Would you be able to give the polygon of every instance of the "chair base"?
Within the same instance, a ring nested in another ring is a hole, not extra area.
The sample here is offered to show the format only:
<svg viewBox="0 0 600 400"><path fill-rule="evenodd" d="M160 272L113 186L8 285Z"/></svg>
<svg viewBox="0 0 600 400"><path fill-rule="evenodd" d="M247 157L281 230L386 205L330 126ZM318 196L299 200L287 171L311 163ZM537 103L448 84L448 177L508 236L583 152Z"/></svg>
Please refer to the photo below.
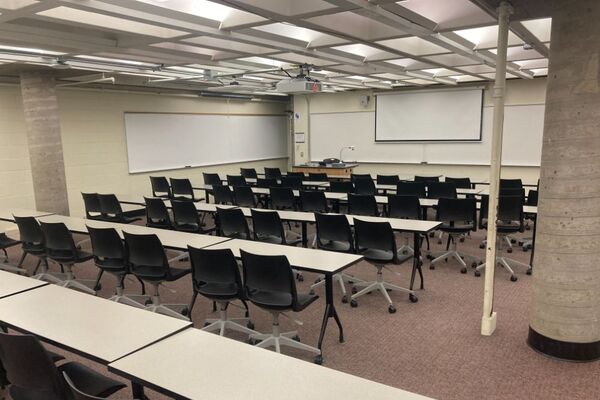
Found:
<svg viewBox="0 0 600 400"><path fill-rule="evenodd" d="M227 309L228 303L220 302L220 318L216 319L205 319L205 326L201 330L209 332L213 332L218 331L220 336L224 336L225 332L228 330L244 333L250 335L255 335L260 333L250 328L253 325L249 318L244 317L238 318L229 318L228 316ZM245 322L246 326L240 324Z"/></svg>
<svg viewBox="0 0 600 400"><path fill-rule="evenodd" d="M453 258L460 264L462 268L461 268L460 272L464 274L467 273L467 265L464 259L469 258L473 261L471 265L472 267L476 267L478 264L476 260L480 260L476 257L471 255L460 253L456 250L450 250L432 260L430 264L430 269L434 269L435 265L442 261L447 261L448 258Z"/></svg>
<svg viewBox="0 0 600 400"><path fill-rule="evenodd" d="M343 273L337 273L332 276L332 280L339 283L342 294L342 302L347 304L348 300L345 285L345 283L360 283L364 282L363 280L347 274ZM313 294L315 289L326 284L324 279L320 279L312 285L311 285L310 289L310 293Z"/></svg>
<svg viewBox="0 0 600 400"><path fill-rule="evenodd" d="M259 333L250 335L250 341L260 340L261 341L254 346L262 348L274 347L277 353L281 353L281 347L285 346L311 352L321 356L321 350L315 347L300 342L297 331L294 331L281 333L279 323L279 313L273 313L273 328L272 333L264 334Z"/></svg>
<svg viewBox="0 0 600 400"><path fill-rule="evenodd" d="M23 268L16 266L11 265L7 263L9 259L6 259L4 263L0 263L0 270L3 270L8 272L12 272L20 274L27 274L27 270Z"/></svg>
<svg viewBox="0 0 600 400"><path fill-rule="evenodd" d="M143 308L149 311L185 320L190 322L190 318L183 314L188 314L188 306L183 304L165 304L161 303L159 293L158 284L153 283L154 293L151 298L153 303Z"/></svg>
<svg viewBox="0 0 600 400"><path fill-rule="evenodd" d="M507 270L510 274L510 280L514 282L518 280L518 279L512 267L519 267L526 268L526 274L530 275L533 268L529 265L521 262L507 257L496 257L496 264L502 267ZM474 272L475 276L481 276L481 270L485 268L486 264L485 263L478 266Z"/></svg>
<svg viewBox="0 0 600 400"><path fill-rule="evenodd" d="M388 311L393 314L396 310L387 290L408 293L411 300L414 302L413 298L416 298L415 291L395 285L384 281L382 271L384 265L374 265L378 268L377 275L377 280L369 282L359 282L354 285L364 288L351 296L351 306L356 308L358 304L356 300L359 297L377 290L383 295L388 304Z"/></svg>
<svg viewBox="0 0 600 400"><path fill-rule="evenodd" d="M116 293L111 297L107 300L143 309L147 308L146 307L145 302L151 298L149 296L141 295L127 295L123 293L123 288L117 287ZM136 301L135 298L140 298L143 302Z"/></svg>
<svg viewBox="0 0 600 400"><path fill-rule="evenodd" d="M90 288L94 286L95 282L94 280L79 280L72 278L67 277L67 279L62 281L57 282L57 285L62 287L75 289L89 294L96 295L96 291Z"/></svg>

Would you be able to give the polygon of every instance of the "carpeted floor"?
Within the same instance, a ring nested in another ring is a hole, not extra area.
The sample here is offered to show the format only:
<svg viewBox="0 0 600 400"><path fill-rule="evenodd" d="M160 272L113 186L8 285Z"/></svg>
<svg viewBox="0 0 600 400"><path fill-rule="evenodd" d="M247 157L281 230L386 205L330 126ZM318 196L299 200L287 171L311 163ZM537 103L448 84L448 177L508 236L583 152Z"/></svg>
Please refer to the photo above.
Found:
<svg viewBox="0 0 600 400"><path fill-rule="evenodd" d="M336 326L330 323L324 345L325 366L438 399L591 399L600 397L600 363L571 363L552 360L534 352L526 344L528 325L528 306L531 278L518 269L518 282L510 282L505 271L497 270L495 308L498 314L497 332L490 338L479 335L482 306L483 277L475 278L470 267L468 274L461 274L455 261L441 264L431 271L427 260L424 267L425 290L418 292L419 302L413 305L405 294L391 294L397 309L396 314L389 314L383 297L376 293L361 297L357 309L341 303L339 289L335 288L336 306L345 330L346 343L338 343ZM302 341L316 345L325 301L321 299L297 316L305 324L297 328ZM177 293L162 290L165 302L187 303L191 295L191 277L167 285ZM410 262L393 267L400 275L384 271L385 279L402 286L407 286L410 278ZM469 254L485 256L478 245L486 232L476 232L459 245L459 249ZM202 328L203 320L211 313L211 303L199 297L193 313L194 326ZM258 331L270 331L270 315L251 305L251 316ZM376 270L365 261L351 268L348 272L364 279L374 279ZM78 277L94 278L97 270L92 262L76 267ZM110 297L114 289L115 279L105 275L99 296ZM81 361L107 374L106 367L67 353L68 359ZM299 291L307 290L317 275L305 273L305 282L298 283ZM284 348L285 353L311 362L313 356ZM517 248L510 257L528 262L530 255ZM130 391L123 390L112 398L130 399ZM432 238L432 251L440 251L445 247ZM10 254L12 262L17 262L20 249L11 249ZM281 323L286 330L297 329L285 318ZM235 363L232 359L231 384L235 384ZM163 397L147 389L148 396L154 400ZM127 291L138 291L138 285L131 283ZM34 260L30 259L26 265L31 270ZM234 307L232 314L239 313Z"/></svg>

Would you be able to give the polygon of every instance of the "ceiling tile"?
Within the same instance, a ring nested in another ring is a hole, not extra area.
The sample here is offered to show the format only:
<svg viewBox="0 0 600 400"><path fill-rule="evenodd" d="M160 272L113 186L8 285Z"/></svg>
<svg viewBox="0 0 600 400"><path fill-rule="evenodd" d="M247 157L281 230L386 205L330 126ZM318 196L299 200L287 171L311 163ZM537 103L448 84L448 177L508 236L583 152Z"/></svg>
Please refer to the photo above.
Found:
<svg viewBox="0 0 600 400"><path fill-rule="evenodd" d="M438 24L438 30L443 30L456 29L460 27L484 24L492 24L495 22L493 18L469 0L406 0L397 2L401 6L410 10Z"/></svg>
<svg viewBox="0 0 600 400"><path fill-rule="evenodd" d="M456 34L474 44L474 49L480 50L493 48L497 47L498 35L498 28L497 24L492 26L482 27L455 31ZM509 31L508 45L510 46L519 44L523 44L523 41L513 33Z"/></svg>
<svg viewBox="0 0 600 400"><path fill-rule="evenodd" d="M276 50L265 47L234 41L218 38L206 36L200 36L182 40L185 42L196 44L206 47L213 47L229 51L239 52L249 54L261 54L273 52Z"/></svg>
<svg viewBox="0 0 600 400"><path fill-rule="evenodd" d="M329 31L333 30L365 40L371 40L382 39L397 36L403 36L405 32L361 15L356 14L352 12L343 12L339 13L309 18L308 21L318 25Z"/></svg>
<svg viewBox="0 0 600 400"><path fill-rule="evenodd" d="M361 44L353 44L349 45L346 45L334 47L332 49L341 51L362 57L367 61L373 61L389 59L397 57L397 56L391 53L383 51L379 49L365 45Z"/></svg>
<svg viewBox="0 0 600 400"><path fill-rule="evenodd" d="M430 60L437 63L447 66L454 67L458 66L479 64L482 63L474 60L470 58L455 54L444 54L446 55L441 55L426 57L426 59Z"/></svg>
<svg viewBox="0 0 600 400"><path fill-rule="evenodd" d="M535 37L542 42L549 42L551 37L551 32L552 18L545 18L545 19L541 19L525 21L521 22Z"/></svg>
<svg viewBox="0 0 600 400"><path fill-rule="evenodd" d="M449 53L449 50L418 37L406 37L402 38L379 41L377 43L411 55L418 56Z"/></svg>

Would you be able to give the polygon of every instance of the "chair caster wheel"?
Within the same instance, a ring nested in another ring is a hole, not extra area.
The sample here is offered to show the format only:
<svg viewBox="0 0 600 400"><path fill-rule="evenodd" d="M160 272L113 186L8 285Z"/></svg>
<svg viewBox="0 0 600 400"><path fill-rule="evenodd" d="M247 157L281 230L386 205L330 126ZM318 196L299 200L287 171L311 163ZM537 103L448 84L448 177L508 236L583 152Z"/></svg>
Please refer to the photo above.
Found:
<svg viewBox="0 0 600 400"><path fill-rule="evenodd" d="M510 277L510 281L512 282L516 282L518 280L517 276L513 275Z"/></svg>
<svg viewBox="0 0 600 400"><path fill-rule="evenodd" d="M462 237L458 240L462 243L466 240L464 239L466 238Z"/></svg>
<svg viewBox="0 0 600 400"><path fill-rule="evenodd" d="M152 304L152 300L150 299L146 299L144 303L144 305L148 306L148 305Z"/></svg>
<svg viewBox="0 0 600 400"><path fill-rule="evenodd" d="M206 327L210 325L210 323L209 322L205 322L204 325L204 327Z"/></svg>
<svg viewBox="0 0 600 400"><path fill-rule="evenodd" d="M432 237L434 237L434 232L430 232L429 235L430 239Z"/></svg>
<svg viewBox="0 0 600 400"><path fill-rule="evenodd" d="M348 303L348 299L346 295L344 295L341 300L342 303Z"/></svg>
<svg viewBox="0 0 600 400"><path fill-rule="evenodd" d="M256 339L251 338L247 340L247 343L254 346L255 345L259 343L260 341Z"/></svg>
<svg viewBox="0 0 600 400"><path fill-rule="evenodd" d="M246 325L248 329L254 330L255 328L255 326L253 322L249 321Z"/></svg>
<svg viewBox="0 0 600 400"><path fill-rule="evenodd" d="M357 301L353 299L352 299L350 303L350 304L352 308L356 308L358 305Z"/></svg>
<svg viewBox="0 0 600 400"><path fill-rule="evenodd" d="M518 241L516 239L512 239L510 240L511 244L514 244Z"/></svg>
<svg viewBox="0 0 600 400"><path fill-rule="evenodd" d="M532 275L532 269L528 269L526 272L527 275Z"/></svg>
<svg viewBox="0 0 600 400"><path fill-rule="evenodd" d="M430 265L429 269L431 270L435 270L435 266L434 265Z"/></svg>
<svg viewBox="0 0 600 400"><path fill-rule="evenodd" d="M189 311L187 307L186 307L182 309L180 313L184 316L186 316L187 317L189 313Z"/></svg>
<svg viewBox="0 0 600 400"><path fill-rule="evenodd" d="M513 251L513 249L512 248L508 248L507 251L508 253L512 253Z"/></svg>
<svg viewBox="0 0 600 400"><path fill-rule="evenodd" d="M433 260L433 256L429 254L425 256L427 257L426 258L429 260Z"/></svg>
<svg viewBox="0 0 600 400"><path fill-rule="evenodd" d="M461 268L460 272L461 274L465 274L467 273L467 269L468 268L465 267Z"/></svg>
<svg viewBox="0 0 600 400"><path fill-rule="evenodd" d="M396 312L396 308L392 305L391 304L388 308L388 312L391 314L397 313Z"/></svg>
<svg viewBox="0 0 600 400"><path fill-rule="evenodd" d="M299 282L303 282L304 280L304 276L299 274L297 274L297 279Z"/></svg>
<svg viewBox="0 0 600 400"><path fill-rule="evenodd" d="M314 362L314 363L318 365L322 365L324 360L323 359L322 355L319 355L315 357Z"/></svg>
<svg viewBox="0 0 600 400"><path fill-rule="evenodd" d="M350 284L354 284L354 281L352 280L348 280L349 285Z"/></svg>
<svg viewBox="0 0 600 400"><path fill-rule="evenodd" d="M476 277L480 277L481 276L481 272L476 270L474 273L475 278Z"/></svg>
<svg viewBox="0 0 600 400"><path fill-rule="evenodd" d="M315 278L314 284L316 284L320 282L321 280L321 278L317 278L316 280Z"/></svg>
<svg viewBox="0 0 600 400"><path fill-rule="evenodd" d="M414 294L410 293L412 294L409 294L409 300L413 303L417 303L418 301L418 297Z"/></svg>
<svg viewBox="0 0 600 400"><path fill-rule="evenodd" d="M358 291L356 287L352 287L351 292L353 293L351 294L356 294Z"/></svg>
<svg viewBox="0 0 600 400"><path fill-rule="evenodd" d="M311 289L309 292L309 296L310 294L311 296L315 294L314 290Z"/></svg>
<svg viewBox="0 0 600 400"><path fill-rule="evenodd" d="M300 338L297 334L296 336L292 337L292 340L299 342L300 342Z"/></svg>
<svg viewBox="0 0 600 400"><path fill-rule="evenodd" d="M441 245L442 243L441 239L440 241L439 239L437 243Z"/></svg>
<svg viewBox="0 0 600 400"><path fill-rule="evenodd" d="M478 266L477 262L474 262L471 264L471 268L476 268Z"/></svg>
<svg viewBox="0 0 600 400"><path fill-rule="evenodd" d="M480 249L484 249L485 247L485 245L484 244L480 244L479 247Z"/></svg>
<svg viewBox="0 0 600 400"><path fill-rule="evenodd" d="M102 289L102 284L100 283L93 288L94 291L98 291Z"/></svg>

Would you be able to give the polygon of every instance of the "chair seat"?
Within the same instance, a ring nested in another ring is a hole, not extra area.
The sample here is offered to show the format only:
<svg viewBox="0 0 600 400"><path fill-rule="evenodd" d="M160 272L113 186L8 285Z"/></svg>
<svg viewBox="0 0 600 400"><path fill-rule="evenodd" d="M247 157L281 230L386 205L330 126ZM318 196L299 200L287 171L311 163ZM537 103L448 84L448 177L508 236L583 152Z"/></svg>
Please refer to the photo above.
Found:
<svg viewBox="0 0 600 400"><path fill-rule="evenodd" d="M46 254L46 250L43 244L39 243L23 243L22 246L23 251L29 254L35 255L38 256L42 256Z"/></svg>
<svg viewBox="0 0 600 400"><path fill-rule="evenodd" d="M82 364L75 362L68 362L58 367L61 372L65 372L69 377L77 389L87 394L99 397L107 397L127 386L122 383L98 373Z"/></svg>
<svg viewBox="0 0 600 400"><path fill-rule="evenodd" d="M95 260L95 265L104 270L108 272L126 272L126 268L125 263L123 259L110 259L106 258L104 259L99 259Z"/></svg>
<svg viewBox="0 0 600 400"><path fill-rule="evenodd" d="M293 310L293 311L298 312L303 310L320 297L318 295L302 294L297 294L297 303Z"/></svg>
<svg viewBox="0 0 600 400"><path fill-rule="evenodd" d="M474 227L474 225L469 223L456 223L453 225L448 224L450 223L444 223L438 228L442 231L450 233L465 233L472 230Z"/></svg>
<svg viewBox="0 0 600 400"><path fill-rule="evenodd" d="M196 290L201 294L212 299L228 299L237 298L239 292L239 288L237 284L233 283L225 283L209 282L198 286Z"/></svg>
<svg viewBox="0 0 600 400"><path fill-rule="evenodd" d="M194 198L193 200L192 198L185 196L178 196L174 195L173 197L172 195L172 200L181 201L188 201L199 202L203 200L204 199L199 198L199 199Z"/></svg>
<svg viewBox="0 0 600 400"><path fill-rule="evenodd" d="M10 238L4 233L0 233L0 248L7 248L16 245L20 243L20 241Z"/></svg>
<svg viewBox="0 0 600 400"><path fill-rule="evenodd" d="M181 224L179 223L175 225L176 230L185 232L194 233L198 233L202 231L201 227L197 224L191 224L193 223L185 224Z"/></svg>
<svg viewBox="0 0 600 400"><path fill-rule="evenodd" d="M102 220L109 222L113 222L127 224L139 221L142 219L139 217L130 217L125 215L115 216L111 216L107 215L102 218Z"/></svg>
<svg viewBox="0 0 600 400"><path fill-rule="evenodd" d="M277 236L269 235L263 235L257 234L256 240L262 242L270 243L275 244L282 244L283 241L281 237Z"/></svg>
<svg viewBox="0 0 600 400"><path fill-rule="evenodd" d="M255 304L260 307L270 309L278 310L282 310L291 309L292 305L292 297L291 293L270 291L259 291L257 290L249 295L250 300Z"/></svg>
<svg viewBox="0 0 600 400"><path fill-rule="evenodd" d="M92 254L85 251L80 250L76 250L75 256L70 250L55 250L50 253L47 257L59 263L78 263L87 261L93 258Z"/></svg>
<svg viewBox="0 0 600 400"><path fill-rule="evenodd" d="M321 242L319 245L320 248L325 250L341 252L349 252L351 248L350 244L346 242L336 241L324 241L326 242Z"/></svg>
<svg viewBox="0 0 600 400"><path fill-rule="evenodd" d="M169 271L169 276L167 277L167 281L174 281L190 273L191 273L191 269L173 268L172 266Z"/></svg>
<svg viewBox="0 0 600 400"><path fill-rule="evenodd" d="M388 251L375 249L367 249L359 253L363 255L366 260L370 261L387 263L393 261L394 255L392 251Z"/></svg>

